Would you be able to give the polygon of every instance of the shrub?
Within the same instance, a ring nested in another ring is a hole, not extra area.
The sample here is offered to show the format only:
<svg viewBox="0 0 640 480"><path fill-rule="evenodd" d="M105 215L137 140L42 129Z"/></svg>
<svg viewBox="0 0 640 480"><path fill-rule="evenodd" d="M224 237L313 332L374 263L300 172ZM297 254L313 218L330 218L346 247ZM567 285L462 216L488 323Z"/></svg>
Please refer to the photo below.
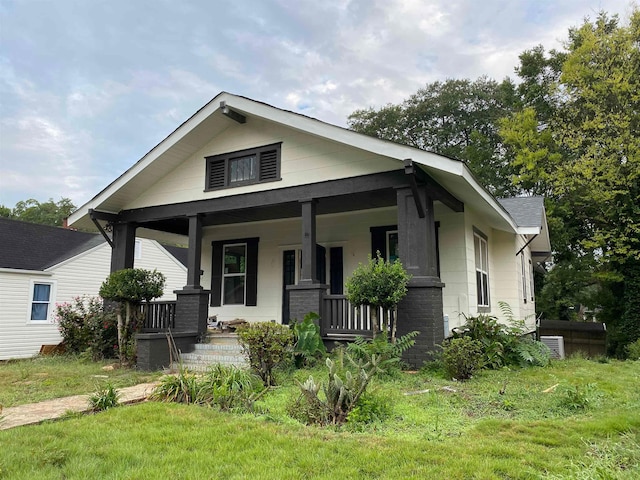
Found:
<svg viewBox="0 0 640 480"><path fill-rule="evenodd" d="M57 322L67 352L77 354L88 352L93 360L99 360L105 358L114 358L117 353L117 340L116 317L112 309L105 308L101 299L96 297L88 297L77 297L70 303L59 304L56 308Z"/></svg>
<svg viewBox="0 0 640 480"><path fill-rule="evenodd" d="M639 339L634 342L629 344L625 347L626 351L627 357L630 360L640 360L640 339Z"/></svg>
<svg viewBox="0 0 640 480"><path fill-rule="evenodd" d="M374 354L367 361L355 360L340 347L336 352L335 359L327 358L326 363L328 379L326 383L317 383L311 375L304 383L296 382L301 390L301 395L297 402L302 406L301 411L306 413L307 418L301 419L307 423L329 424L340 425L345 423L349 415L358 404L361 397L366 391L367 387L373 376L381 372L379 365L379 358ZM323 398L319 394L321 388L324 394Z"/></svg>
<svg viewBox="0 0 640 480"><path fill-rule="evenodd" d="M420 333L417 331L412 331L394 341L396 342L389 341L387 333L381 333L377 335L372 339L366 339L363 337L358 337L352 342L347 345L347 352L355 359L366 361L373 355L377 356L379 360L379 368L389 375L396 373L400 370L401 358L402 353L412 347L415 343L415 337Z"/></svg>
<svg viewBox="0 0 640 480"><path fill-rule="evenodd" d="M473 374L481 365L483 355L482 350L482 343L469 337L459 337L444 342L442 353L442 360L445 370L449 376L458 380L464 380L470 378Z"/></svg>
<svg viewBox="0 0 640 480"><path fill-rule="evenodd" d="M120 303L120 307L117 311L117 325L118 355L121 363L135 361L135 339L132 333L136 331L135 319L137 312L136 306L145 301L147 302L162 296L166 277L161 272L132 268L112 272L102 284L99 293L102 298Z"/></svg>
<svg viewBox="0 0 640 480"><path fill-rule="evenodd" d="M464 325L453 330L453 338L460 338L467 337L480 342L482 349L482 368L497 369L509 365L530 366L546 366L549 362L551 352L543 343L525 336L525 321L515 319L508 304L499 302L501 308L511 326L501 325L495 316L480 314L474 317L465 317L466 321Z"/></svg>
<svg viewBox="0 0 640 480"><path fill-rule="evenodd" d="M119 406L118 400L119 395L115 388L112 384L109 383L105 386L100 388L93 394L89 398L89 404L94 412L102 411Z"/></svg>
<svg viewBox="0 0 640 480"><path fill-rule="evenodd" d="M320 326L316 323L320 318L316 312L310 312L304 316L303 322L297 322L292 325L295 343L294 344L294 355L297 367L308 365L318 358L326 354L326 350L320 334Z"/></svg>
<svg viewBox="0 0 640 480"><path fill-rule="evenodd" d="M241 325L237 330L240 343L248 356L251 368L257 373L267 387L275 385L274 370L277 366L290 359L293 342L293 333L288 327L271 322L257 322Z"/></svg>
<svg viewBox="0 0 640 480"><path fill-rule="evenodd" d="M375 394L368 391L361 395L355 406L347 416L347 423L351 425L357 430L361 425L381 422L391 416L392 412L392 405L389 397L379 394Z"/></svg>
<svg viewBox="0 0 640 480"><path fill-rule="evenodd" d="M152 400L190 404L196 402L199 394L199 388L197 376L185 369L180 369L177 375L166 376L161 379L159 385L155 388L150 397Z"/></svg>
<svg viewBox="0 0 640 480"><path fill-rule="evenodd" d="M260 379L254 374L244 369L233 366L217 364L210 368L206 374L199 379L197 402L210 405L215 405L222 410L230 410L251 411L260 391L264 391Z"/></svg>
<svg viewBox="0 0 640 480"><path fill-rule="evenodd" d="M371 318L374 336L377 332L377 314L378 308L389 309L395 308L398 303L407 293L407 287L410 277L398 260L389 263L382 258L378 251L376 260L369 256L367 265L359 264L352 276L346 282L347 297L350 303L356 306L367 305L371 306ZM392 337L395 337L395 324L392 328Z"/></svg>

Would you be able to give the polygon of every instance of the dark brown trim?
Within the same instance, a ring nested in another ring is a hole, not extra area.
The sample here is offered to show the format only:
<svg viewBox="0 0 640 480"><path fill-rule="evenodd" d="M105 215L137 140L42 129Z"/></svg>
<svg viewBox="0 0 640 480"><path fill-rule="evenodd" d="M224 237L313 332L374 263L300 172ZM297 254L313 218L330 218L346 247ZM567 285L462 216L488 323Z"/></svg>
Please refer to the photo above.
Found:
<svg viewBox="0 0 640 480"><path fill-rule="evenodd" d="M246 116L243 115L231 109L227 106L225 101L220 101L220 108L222 113L229 118L241 124L246 123Z"/></svg>
<svg viewBox="0 0 640 480"><path fill-rule="evenodd" d="M434 179L420 168L415 168L415 175L418 181L426 185L428 194L433 200L439 201L455 212L459 213L464 212L464 203L451 194L450 192L443 187Z"/></svg>
<svg viewBox="0 0 640 480"><path fill-rule="evenodd" d="M254 184L281 181L281 142L271 144L212 156L205 157L206 162L205 173L205 192L238 187ZM230 162L236 159L250 156L255 156L256 160L256 167L255 178L247 180L232 182L230 180ZM264 157L265 153L273 155L275 151L275 159L272 156L270 160L275 160L275 165L275 170L269 171L270 175L263 177L263 162L267 161ZM214 178L221 183L212 186L211 177L214 168L222 168Z"/></svg>
<svg viewBox="0 0 640 480"><path fill-rule="evenodd" d="M133 222L146 222L164 220L201 214L211 214L292 203L297 204L301 198L312 198L319 199L374 191L400 187L409 185L402 170L392 171L317 183L249 193L196 201L123 210L119 216L122 221ZM348 204L344 208L348 210Z"/></svg>
<svg viewBox="0 0 640 480"><path fill-rule="evenodd" d="M215 241L212 242L212 259L211 286L210 305L218 307L223 306L222 291L222 274L223 264L224 246L234 244L246 244L246 260L245 283L245 301L244 306L257 306L258 251L259 236L250 238L234 239Z"/></svg>

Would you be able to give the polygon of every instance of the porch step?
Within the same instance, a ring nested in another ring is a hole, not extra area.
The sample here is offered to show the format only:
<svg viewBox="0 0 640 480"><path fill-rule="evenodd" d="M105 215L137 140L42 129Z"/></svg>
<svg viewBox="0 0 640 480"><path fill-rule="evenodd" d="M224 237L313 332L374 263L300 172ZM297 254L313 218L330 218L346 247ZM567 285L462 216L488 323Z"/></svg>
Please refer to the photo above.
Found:
<svg viewBox="0 0 640 480"><path fill-rule="evenodd" d="M249 367L248 360L237 341L237 337L232 334L216 334L216 338L212 340L215 343L205 343L195 344L192 352L180 354L182 367L194 372L204 372L211 366L216 364L233 365L240 367ZM174 364L174 368L178 368L180 364Z"/></svg>

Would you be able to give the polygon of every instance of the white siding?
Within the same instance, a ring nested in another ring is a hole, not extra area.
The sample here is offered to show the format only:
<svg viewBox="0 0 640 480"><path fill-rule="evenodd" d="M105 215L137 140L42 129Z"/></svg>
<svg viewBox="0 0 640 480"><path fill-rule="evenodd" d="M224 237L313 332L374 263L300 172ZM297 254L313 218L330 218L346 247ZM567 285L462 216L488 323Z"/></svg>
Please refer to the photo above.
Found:
<svg viewBox="0 0 640 480"><path fill-rule="evenodd" d="M171 172L125 207L134 208L190 201L319 182L397 169L403 166L398 161L304 133L264 120L249 117L246 124L232 126L213 139L203 148L187 158ZM281 181L264 183L205 192L205 157L271 144L282 141L281 166Z"/></svg>
<svg viewBox="0 0 640 480"><path fill-rule="evenodd" d="M38 353L42 345L59 343L61 340L56 323L42 323L28 322L28 313L30 293L30 281L35 279L54 280L56 284L55 297L52 301L52 309L58 304L72 301L76 297L85 295L97 296L100 286L109 273L110 268L111 248L104 243L92 249L49 269L50 276L39 275L35 273L12 273L0 272L0 360L12 358L26 358ZM175 299L174 290L183 288L186 282L186 268L171 256L153 240L142 239L142 258L135 263L135 267L161 271L167 278L163 300Z"/></svg>

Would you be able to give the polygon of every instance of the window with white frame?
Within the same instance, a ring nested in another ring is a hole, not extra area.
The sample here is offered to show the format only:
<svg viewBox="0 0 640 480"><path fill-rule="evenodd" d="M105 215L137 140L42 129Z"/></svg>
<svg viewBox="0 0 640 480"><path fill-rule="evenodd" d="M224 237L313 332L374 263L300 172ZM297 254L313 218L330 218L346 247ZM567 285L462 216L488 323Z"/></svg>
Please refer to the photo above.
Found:
<svg viewBox="0 0 640 480"><path fill-rule="evenodd" d="M530 281L530 298L532 302L533 302L535 298L534 295L534 291L535 279L533 265L531 260L529 260Z"/></svg>
<svg viewBox="0 0 640 480"><path fill-rule="evenodd" d="M486 236L479 232L474 232L475 270L476 268L477 298L477 304L479 308L486 308L490 307L489 298L489 285L488 262L488 244Z"/></svg>
<svg viewBox="0 0 640 480"><path fill-rule="evenodd" d="M524 252L522 252L520 256L521 258L521 277L523 296L524 303L526 303L528 297L527 292L528 270L525 258Z"/></svg>
<svg viewBox="0 0 640 480"><path fill-rule="evenodd" d="M247 244L224 245L223 262L223 304L228 305L243 305L245 302L246 266L246 254Z"/></svg>
<svg viewBox="0 0 640 480"><path fill-rule="evenodd" d="M51 303L53 295L53 282L32 281L31 286L29 318L30 321L49 321L51 317Z"/></svg>

